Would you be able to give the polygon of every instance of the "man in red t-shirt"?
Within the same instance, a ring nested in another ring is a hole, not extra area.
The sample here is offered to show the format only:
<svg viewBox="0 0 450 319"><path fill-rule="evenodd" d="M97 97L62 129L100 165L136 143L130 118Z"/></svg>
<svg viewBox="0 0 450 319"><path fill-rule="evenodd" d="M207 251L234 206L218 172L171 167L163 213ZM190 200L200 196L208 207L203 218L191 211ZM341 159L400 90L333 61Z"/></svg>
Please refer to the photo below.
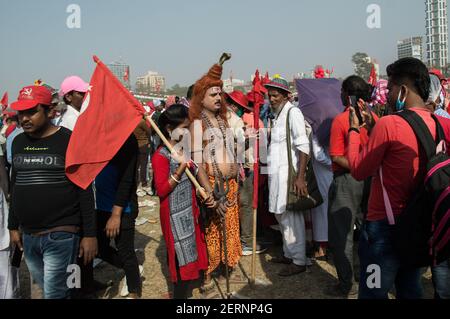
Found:
<svg viewBox="0 0 450 319"><path fill-rule="evenodd" d="M387 192L395 218L399 216L423 179L425 163L419 160L419 145L416 137L412 129L407 122L400 117L395 115L385 116L378 121L371 132L368 143L361 149L360 132L355 114L351 109L351 127L349 131L349 144L347 156L352 176L359 180L373 176L367 216L363 226L359 246L360 270L359 298L365 299L372 298L388 298L388 292L395 284L397 298L420 298L422 294L422 289L420 281L421 273L419 268L410 268L402 266L392 244L393 227L388 224L379 172L382 167L383 184ZM421 61L413 58L405 58L397 61L387 67L387 73L389 77L389 90L388 103L393 111L408 109L417 113L424 121L435 138L436 126L430 112L425 105L429 95L430 81L427 68ZM380 275L379 286L373 285L369 287L368 277L373 275L374 264Z"/></svg>
<svg viewBox="0 0 450 319"><path fill-rule="evenodd" d="M347 106L346 110L335 118L332 124L330 142L330 152L334 176L329 192L328 228L329 244L332 254L338 277L338 284L324 289L327 295L343 297L356 294L356 284L354 283L353 260L353 231L356 220L361 220L360 214L363 197L364 181L357 181L351 176L350 171L349 164L345 156L348 145L349 116L349 112L348 108L351 105L351 99L358 100L369 101L371 94L371 88L366 81L357 76L350 76L343 82L341 96L343 104ZM368 133L365 127L361 128L360 141L361 145L365 145L368 140ZM375 119L374 115L370 119Z"/></svg>

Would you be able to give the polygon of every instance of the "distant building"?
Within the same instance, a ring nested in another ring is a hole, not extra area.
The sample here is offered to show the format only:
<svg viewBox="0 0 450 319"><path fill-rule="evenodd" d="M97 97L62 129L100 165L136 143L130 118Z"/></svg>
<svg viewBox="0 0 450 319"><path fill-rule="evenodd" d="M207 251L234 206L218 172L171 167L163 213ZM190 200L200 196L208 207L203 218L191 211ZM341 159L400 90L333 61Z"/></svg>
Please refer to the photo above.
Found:
<svg viewBox="0 0 450 319"><path fill-rule="evenodd" d="M157 93L166 91L165 90L165 77L162 75L158 74L158 72L148 71L148 73L147 74L143 76L137 77L136 84L136 91L139 92L145 93L146 92L157 92Z"/></svg>
<svg viewBox="0 0 450 319"><path fill-rule="evenodd" d="M425 0L426 12L426 49L428 62L431 67L439 68L441 69L447 66L448 60L448 33L447 10L447 0Z"/></svg>
<svg viewBox="0 0 450 319"><path fill-rule="evenodd" d="M412 38L405 39L397 42L398 59L409 57L413 57L423 61L423 47L422 43L423 41L422 37L410 37Z"/></svg>
<svg viewBox="0 0 450 319"><path fill-rule="evenodd" d="M113 62L115 63L107 64L107 66L111 71L127 89L131 90L130 79L130 66L122 62Z"/></svg>
<svg viewBox="0 0 450 319"><path fill-rule="evenodd" d="M244 80L234 79L224 79L223 82L223 90L228 93L233 91L235 87L239 86L241 87L245 86L245 82Z"/></svg>

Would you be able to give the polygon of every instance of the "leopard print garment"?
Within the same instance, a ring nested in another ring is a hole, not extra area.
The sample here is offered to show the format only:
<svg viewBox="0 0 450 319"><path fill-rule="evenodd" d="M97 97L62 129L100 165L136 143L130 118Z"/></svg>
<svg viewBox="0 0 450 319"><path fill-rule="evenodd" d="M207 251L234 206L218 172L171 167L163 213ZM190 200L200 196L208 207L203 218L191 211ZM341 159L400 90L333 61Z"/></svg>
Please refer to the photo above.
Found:
<svg viewBox="0 0 450 319"><path fill-rule="evenodd" d="M229 192L227 196L228 201L234 205L228 209L226 215L226 226L227 248L228 266L233 267L237 265L242 255L242 250L240 238L239 212L238 189L238 184L236 179L229 179ZM207 274L212 273L221 263L225 264L225 260L223 246L222 224L219 216L216 214L210 218L209 218L205 233L208 254L209 266L208 264ZM214 186L215 178L209 175L209 180L212 186Z"/></svg>

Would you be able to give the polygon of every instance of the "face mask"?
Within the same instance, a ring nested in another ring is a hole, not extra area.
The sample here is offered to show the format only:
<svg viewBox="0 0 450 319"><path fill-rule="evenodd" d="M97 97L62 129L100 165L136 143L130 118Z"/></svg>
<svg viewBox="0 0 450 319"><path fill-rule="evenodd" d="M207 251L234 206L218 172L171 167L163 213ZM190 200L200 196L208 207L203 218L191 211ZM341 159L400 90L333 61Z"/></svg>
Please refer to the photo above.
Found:
<svg viewBox="0 0 450 319"><path fill-rule="evenodd" d="M403 109L405 105L406 97L406 95L403 100L404 101L400 101L401 93L402 93L400 89L400 91L396 102L396 111L399 111Z"/></svg>
<svg viewBox="0 0 450 319"><path fill-rule="evenodd" d="M443 93L441 91L440 96L440 103L441 104L437 105L436 109L444 109L445 107L444 108L445 101L445 97Z"/></svg>

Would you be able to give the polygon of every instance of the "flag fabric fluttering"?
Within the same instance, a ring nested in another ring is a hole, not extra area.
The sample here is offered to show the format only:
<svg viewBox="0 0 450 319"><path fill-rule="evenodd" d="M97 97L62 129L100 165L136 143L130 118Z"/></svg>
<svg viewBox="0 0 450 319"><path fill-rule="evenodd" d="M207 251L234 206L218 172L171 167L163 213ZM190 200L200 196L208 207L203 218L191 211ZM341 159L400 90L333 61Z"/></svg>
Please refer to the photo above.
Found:
<svg viewBox="0 0 450 319"><path fill-rule="evenodd" d="M73 131L66 154L66 174L71 181L83 189L87 188L101 171L116 154L143 118L145 110L139 102L120 82L105 65L94 55L94 60L97 65L90 82L90 89L86 95L76 124Z"/></svg>
<svg viewBox="0 0 450 319"><path fill-rule="evenodd" d="M0 102L0 103L2 107L2 111L5 111L7 109L8 105L8 92L5 92Z"/></svg>
<svg viewBox="0 0 450 319"><path fill-rule="evenodd" d="M377 82L377 76L375 68L375 66L373 63L372 66L370 74L368 81L368 83L372 85L372 86L376 86Z"/></svg>
<svg viewBox="0 0 450 319"><path fill-rule="evenodd" d="M254 121L253 126L255 130L259 132L260 114L260 108L263 103L264 105L264 99L263 95L268 92L264 86L258 70L256 70L255 75L253 82L253 87L252 91L254 103L253 116L254 114ZM254 186L253 195L253 208L257 209L258 205L259 187L259 138L257 138L255 143L254 152L254 181L253 188ZM268 79L268 74L266 74L266 75Z"/></svg>

